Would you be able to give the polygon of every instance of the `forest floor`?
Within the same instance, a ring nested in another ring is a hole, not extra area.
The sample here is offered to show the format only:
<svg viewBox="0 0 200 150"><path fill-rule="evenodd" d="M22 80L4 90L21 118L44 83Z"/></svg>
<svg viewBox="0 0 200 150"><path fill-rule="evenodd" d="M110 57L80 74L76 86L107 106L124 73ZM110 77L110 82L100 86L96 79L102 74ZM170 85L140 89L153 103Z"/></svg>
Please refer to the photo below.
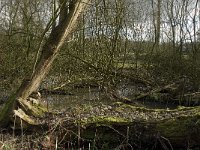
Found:
<svg viewBox="0 0 200 150"><path fill-rule="evenodd" d="M170 141L171 132L181 128L180 130L184 130L185 126L179 126L174 129L167 130L168 127L161 125L159 127L159 131L155 133L162 133L166 135L170 134L168 138L164 136L149 132L152 127L152 132L158 129L158 126L154 127L157 122L162 123L169 120L180 121L181 124L185 117L185 120L192 124L195 129L199 133L200 122L199 93L198 91L192 92L189 89L188 92L182 93L180 84L170 84L165 86L153 88L150 86L139 83L135 84L130 81L126 81L118 85L115 89L104 91L98 87L82 86L74 86L75 88L68 93L48 93L43 93L43 103L49 107L53 108L53 114L47 115L45 119L45 124L41 127L32 127L28 129L17 127L14 124L5 129L1 129L0 136L0 145L1 149L64 149L74 150L77 149L85 150L89 149L117 149L170 149L183 149L187 147L195 149L199 149L199 145L200 141L194 141L193 138L182 139L179 141L190 142L177 145ZM171 122L171 125L177 125L177 123ZM189 131L195 136L196 132L193 134L193 130ZM187 119L192 117L192 121ZM164 126L165 131L161 131ZM147 138L144 134L149 134ZM113 134L117 139L113 139ZM111 134L106 135L109 131ZM190 126L185 129L192 128Z"/></svg>

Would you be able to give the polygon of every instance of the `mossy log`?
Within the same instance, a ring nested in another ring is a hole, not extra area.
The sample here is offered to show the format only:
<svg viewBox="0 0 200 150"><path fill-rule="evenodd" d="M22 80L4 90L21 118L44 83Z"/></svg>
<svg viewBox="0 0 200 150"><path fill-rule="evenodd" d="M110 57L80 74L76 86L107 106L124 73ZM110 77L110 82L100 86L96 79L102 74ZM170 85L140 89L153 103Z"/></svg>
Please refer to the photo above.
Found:
<svg viewBox="0 0 200 150"><path fill-rule="evenodd" d="M100 122L92 124L88 124L86 128L82 132L82 138L87 140L85 141L90 141L94 140L102 147L105 143L109 144L112 148L125 144L130 145L138 147L137 148L145 145L146 147L152 146L157 143L159 146L174 147L185 148L189 146L193 147L200 146L200 131L199 116L198 119L196 117L192 118L186 117L179 118L172 120L167 120L155 122L148 121L122 122L116 122L112 119L107 122ZM100 123L107 123L103 124Z"/></svg>
<svg viewBox="0 0 200 150"><path fill-rule="evenodd" d="M22 123L28 125L29 123L30 127L33 125L37 125L42 124L42 121L39 120L39 118L43 118L44 117L46 113L50 113L50 112L45 105L44 105L36 99L30 98L32 97L27 98L27 100L24 100L20 98L16 98L16 97L15 95L11 96L3 106L1 109L0 118L0 127L6 127L10 124L11 125L16 124L14 125L22 127L21 124ZM20 119L22 121L19 121L19 117ZM22 126L25 127L29 127L27 126ZM18 118L17 120L15 119Z"/></svg>
<svg viewBox="0 0 200 150"><path fill-rule="evenodd" d="M123 105L114 108L116 115L103 115L99 116L97 115L82 119L77 121L76 127L71 127L78 130L73 131L81 137L79 143L83 143L87 147L88 145L92 145L98 149L113 149L123 147L126 149L137 148L141 149L152 148L164 149L181 148L196 147L200 147L200 107L191 107L189 108L183 107L172 110L157 109L157 110L131 106L129 105ZM119 114L125 113L129 116L124 117Z"/></svg>

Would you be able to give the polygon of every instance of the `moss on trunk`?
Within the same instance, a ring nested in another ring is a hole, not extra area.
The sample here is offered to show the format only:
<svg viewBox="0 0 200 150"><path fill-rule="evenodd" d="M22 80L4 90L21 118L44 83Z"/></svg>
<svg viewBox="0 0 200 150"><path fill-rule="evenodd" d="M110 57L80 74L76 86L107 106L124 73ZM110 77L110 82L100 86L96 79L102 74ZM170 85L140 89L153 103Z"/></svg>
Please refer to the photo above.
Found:
<svg viewBox="0 0 200 150"><path fill-rule="evenodd" d="M168 147L168 148L173 147L182 147L186 148L188 146L194 147L196 146L200 146L200 136L199 138L200 132L200 107L192 107L188 108L184 107L173 110L156 110L137 107L133 107L128 105L122 106L128 109L132 107L132 111L140 110L142 116L145 111L147 113L162 112L166 111L166 114L173 113L178 114L170 118L164 119L147 119L149 120L141 119L135 119L133 120L121 117L105 116L91 116L86 120L78 122L78 126L83 126L81 133L81 137L86 141L93 141L98 148L102 148L106 145L110 148L115 148L121 145L131 146L137 145L136 147L140 145L146 145L147 147L155 145L157 143L161 148ZM118 110L121 106L117 108Z"/></svg>
<svg viewBox="0 0 200 150"><path fill-rule="evenodd" d="M5 127L10 123L16 121L15 118L15 117L19 117L23 121L30 125L37 125L42 124L35 118L40 118L44 117L46 113L49 113L49 111L45 106L38 102L39 103L34 103L30 101L26 100L23 100L19 98L17 100L15 95L14 95L10 97L1 109L0 118L0 127ZM16 123L22 123L20 122L15 122L16 125L17 125Z"/></svg>
<svg viewBox="0 0 200 150"><path fill-rule="evenodd" d="M1 109L0 118L0 127L4 127L7 126L7 125L10 121L10 116L12 113L14 109L16 101L15 102L16 98L16 95L14 94L10 96L10 97L6 102Z"/></svg>

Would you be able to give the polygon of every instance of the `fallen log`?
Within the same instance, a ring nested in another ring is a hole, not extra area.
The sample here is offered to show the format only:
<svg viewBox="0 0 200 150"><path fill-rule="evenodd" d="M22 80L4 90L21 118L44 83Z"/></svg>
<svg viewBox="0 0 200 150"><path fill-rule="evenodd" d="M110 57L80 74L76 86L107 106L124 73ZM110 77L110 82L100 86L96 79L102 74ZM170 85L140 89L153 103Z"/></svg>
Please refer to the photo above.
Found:
<svg viewBox="0 0 200 150"><path fill-rule="evenodd" d="M175 106L184 106L188 107L193 106L199 106L200 104L200 94L199 92L189 93L183 94L183 91L181 91L180 86L176 84L171 84L163 87L154 89L148 92L139 94L135 96L129 97L124 97L117 94L116 93L118 92L112 92L115 94L111 94L117 99L123 102L128 104L140 102L141 100L147 102L157 102L165 104L172 104Z"/></svg>
<svg viewBox="0 0 200 150"><path fill-rule="evenodd" d="M161 88L157 88L149 92L141 94L135 97L134 100L138 100L143 99L147 97L152 97L152 95L154 95L156 93L168 93L172 94L176 93L177 89L178 91L178 86L175 84L171 84L167 85Z"/></svg>
<svg viewBox="0 0 200 150"><path fill-rule="evenodd" d="M58 130L61 132L65 126L67 128L63 130L65 131L72 131L73 135L67 136L65 132L65 140L63 140L63 135L59 135L63 141L69 141L69 136L71 141L75 146L80 147L88 148L105 149L122 149L120 148L129 149L166 149L185 148L200 147L200 107L184 107L178 108L174 110L156 109L148 109L141 107L137 107L130 105L118 103L113 106L104 106L100 108L96 107L84 111L78 110L77 118L72 121L69 121L69 114L67 118L60 119L58 120L62 120L58 126L63 128ZM94 113L98 110L98 114ZM62 144L66 145L66 143L62 143Z"/></svg>
<svg viewBox="0 0 200 150"><path fill-rule="evenodd" d="M53 95L72 95L74 94L64 89L51 89L53 90L49 89L44 89L46 88L39 90L39 92L45 95L50 95L48 94Z"/></svg>
<svg viewBox="0 0 200 150"><path fill-rule="evenodd" d="M150 100L148 101L155 100L159 102L163 102L165 103L166 98L165 98L166 96L168 101L170 99L172 102L174 97L175 97L175 92L176 94L179 89L178 90L178 85L174 84L170 84L163 87L154 89L148 92L139 94L135 96L130 97L126 97L121 95L117 92L117 90L112 89L108 90L107 94L110 99L115 99L119 101L123 102L127 104L133 104L138 102L136 101L146 100ZM175 100L176 103L180 101Z"/></svg>
<svg viewBox="0 0 200 150"><path fill-rule="evenodd" d="M31 149L38 148L54 149L58 147L61 149L106 149L114 149L118 150L123 149L141 149L139 150L148 149L190 149L194 148L198 149L200 146L200 107L180 107L174 110L158 109L149 109L126 104L119 102L109 105L100 105L92 107L83 105L63 112L50 116L48 126L42 126L40 133L38 125L36 129L32 128L33 132L37 130L37 133L41 140L34 147L35 139ZM24 118L24 113L20 110L18 110L15 115L23 115L21 118ZM27 118L28 121L32 122L31 118ZM30 141L26 142L23 142L30 144ZM28 137L27 140L31 140ZM36 123L34 122L30 124Z"/></svg>

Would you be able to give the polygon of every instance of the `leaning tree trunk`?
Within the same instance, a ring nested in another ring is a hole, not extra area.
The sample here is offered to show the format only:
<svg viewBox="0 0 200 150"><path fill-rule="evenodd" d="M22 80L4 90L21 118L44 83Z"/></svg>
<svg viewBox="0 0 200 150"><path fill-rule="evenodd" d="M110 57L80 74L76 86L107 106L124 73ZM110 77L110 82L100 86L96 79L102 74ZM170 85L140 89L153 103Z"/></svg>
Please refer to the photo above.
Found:
<svg viewBox="0 0 200 150"><path fill-rule="evenodd" d="M78 19L79 16L84 12L86 7L87 7L90 0L74 0L69 2L69 7L62 5L66 7L62 7L61 5L61 9L69 9L67 14L63 14L66 16L60 16L63 18L61 22L54 28L53 28L51 33L47 41L44 45L42 49L42 52L33 75L30 77L26 77L26 81L25 79L22 84L15 94L12 95L8 100L4 106L1 112L0 117L0 126L5 126L9 123L14 113L14 115L19 117L26 122L30 124L37 124L34 120L30 118L27 114L30 114L34 116L41 116L42 112L46 111L45 110L44 108L36 106L31 103L27 101L27 99L32 92L36 91L45 77L49 71L51 67L53 62L62 46L65 41L70 35L76 26ZM17 110L15 109L20 106L24 109L18 108Z"/></svg>

